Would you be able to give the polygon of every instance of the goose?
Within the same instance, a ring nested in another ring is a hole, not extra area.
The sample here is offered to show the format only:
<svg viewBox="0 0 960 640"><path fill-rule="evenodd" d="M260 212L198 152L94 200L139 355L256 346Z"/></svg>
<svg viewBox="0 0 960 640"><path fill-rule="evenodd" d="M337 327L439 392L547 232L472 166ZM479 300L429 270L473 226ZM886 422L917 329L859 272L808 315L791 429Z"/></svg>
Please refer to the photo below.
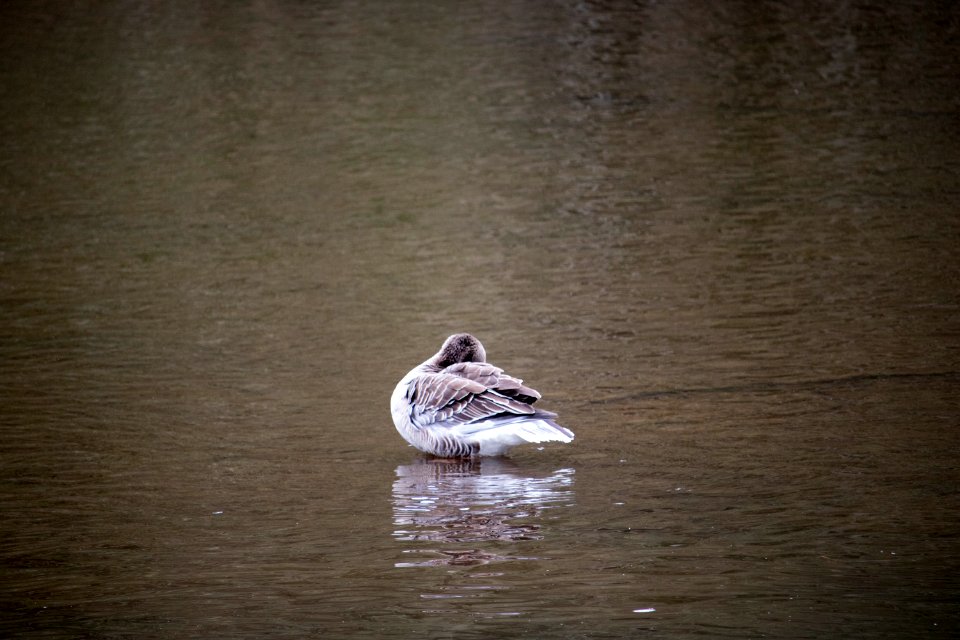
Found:
<svg viewBox="0 0 960 640"><path fill-rule="evenodd" d="M575 433L555 422L556 414L532 406L542 395L486 360L486 352L479 340L469 333L457 333L448 337L438 352L410 371L399 381L391 397L391 414L397 430L406 441L419 450L440 458L463 458L479 456L500 456L510 448L519 444L555 441L570 443Z"/></svg>

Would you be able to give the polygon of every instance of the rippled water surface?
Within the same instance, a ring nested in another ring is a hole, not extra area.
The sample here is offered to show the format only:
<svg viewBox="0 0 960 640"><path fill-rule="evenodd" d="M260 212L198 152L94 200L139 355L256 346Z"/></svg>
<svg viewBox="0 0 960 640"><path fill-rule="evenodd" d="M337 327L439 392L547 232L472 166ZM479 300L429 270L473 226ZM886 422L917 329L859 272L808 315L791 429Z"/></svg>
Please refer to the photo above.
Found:
<svg viewBox="0 0 960 640"><path fill-rule="evenodd" d="M334 3L284 2L14 2L0 4L0 183L0 631L7 638L285 638L954 637L960 621L960 11L951 3L608 2ZM518 448L509 458L456 463L426 459L404 444L391 423L387 401L396 381L456 330L476 333L492 361L533 385L578 437L571 445Z"/></svg>

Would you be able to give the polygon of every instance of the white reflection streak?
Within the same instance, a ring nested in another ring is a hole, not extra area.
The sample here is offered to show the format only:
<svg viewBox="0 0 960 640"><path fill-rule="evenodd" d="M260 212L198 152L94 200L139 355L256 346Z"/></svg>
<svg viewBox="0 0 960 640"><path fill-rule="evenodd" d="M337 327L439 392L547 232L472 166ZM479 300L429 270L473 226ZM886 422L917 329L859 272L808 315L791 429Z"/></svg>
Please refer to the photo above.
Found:
<svg viewBox="0 0 960 640"><path fill-rule="evenodd" d="M529 520L537 519L544 510L572 504L574 470L567 468L557 470L542 478L521 474L515 464L507 460L495 459L456 462L424 459L414 464L398 466L393 487L394 537L400 541L415 542L468 543L543 539L542 525ZM423 548L415 546L403 552L431 554L431 559L418 562L399 562L394 566L403 567L438 565L469 565L524 558L519 556L504 556L474 548Z"/></svg>

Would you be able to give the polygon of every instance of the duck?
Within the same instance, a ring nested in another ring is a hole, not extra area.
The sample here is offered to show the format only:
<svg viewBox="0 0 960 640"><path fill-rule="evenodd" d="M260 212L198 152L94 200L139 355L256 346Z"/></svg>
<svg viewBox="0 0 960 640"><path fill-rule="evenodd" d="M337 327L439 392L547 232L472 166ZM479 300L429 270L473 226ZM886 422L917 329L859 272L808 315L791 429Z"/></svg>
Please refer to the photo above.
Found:
<svg viewBox="0 0 960 640"><path fill-rule="evenodd" d="M391 413L397 431L409 444L423 452L439 458L472 458L480 456L500 456L514 446L526 443L558 442L569 443L575 438L574 433L556 422L557 414L532 406L541 397L540 393L486 360L486 352L481 342L470 333L456 333L446 338L438 352L408 372L397 384L391 396Z"/></svg>

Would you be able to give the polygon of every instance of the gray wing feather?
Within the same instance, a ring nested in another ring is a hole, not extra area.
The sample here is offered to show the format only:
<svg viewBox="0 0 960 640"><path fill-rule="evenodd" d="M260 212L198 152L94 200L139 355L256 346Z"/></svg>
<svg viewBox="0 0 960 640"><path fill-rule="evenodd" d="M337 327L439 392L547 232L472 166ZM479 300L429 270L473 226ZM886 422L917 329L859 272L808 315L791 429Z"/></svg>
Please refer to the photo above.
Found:
<svg viewBox="0 0 960 640"><path fill-rule="evenodd" d="M488 363L458 363L436 373L426 373L412 380L408 389L408 397L411 403L414 424L424 425L438 423L450 425L471 423L501 415L532 415L536 411L530 404L541 397L537 391L522 384L522 380L504 374L502 370Z"/></svg>
<svg viewBox="0 0 960 640"><path fill-rule="evenodd" d="M465 362L456 364L444 369L443 373L447 373L479 382L489 389L506 396L514 398L526 404L532 404L542 396L539 392L522 384L522 379L516 378L507 374L500 368L488 363L481 363Z"/></svg>

